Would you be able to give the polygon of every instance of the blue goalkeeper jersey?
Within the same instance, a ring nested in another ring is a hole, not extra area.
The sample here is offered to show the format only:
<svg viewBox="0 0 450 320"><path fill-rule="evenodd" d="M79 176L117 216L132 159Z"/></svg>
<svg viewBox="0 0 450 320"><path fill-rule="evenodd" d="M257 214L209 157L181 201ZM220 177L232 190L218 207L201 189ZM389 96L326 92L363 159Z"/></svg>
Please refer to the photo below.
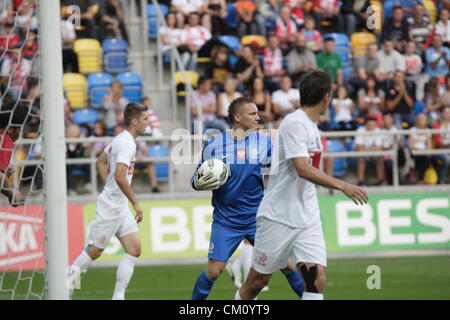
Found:
<svg viewBox="0 0 450 320"><path fill-rule="evenodd" d="M270 137L266 135L251 131L245 139L233 139L228 132L216 136L207 141L203 149L201 161L197 168L205 161L212 158L216 158L221 160L229 166L231 173L226 183L217 190L213 190L212 201L212 205L214 208L213 217L214 221L226 227L237 229L242 229L254 227L256 222L256 214L264 193L263 176L264 168L270 166L272 147Z"/></svg>

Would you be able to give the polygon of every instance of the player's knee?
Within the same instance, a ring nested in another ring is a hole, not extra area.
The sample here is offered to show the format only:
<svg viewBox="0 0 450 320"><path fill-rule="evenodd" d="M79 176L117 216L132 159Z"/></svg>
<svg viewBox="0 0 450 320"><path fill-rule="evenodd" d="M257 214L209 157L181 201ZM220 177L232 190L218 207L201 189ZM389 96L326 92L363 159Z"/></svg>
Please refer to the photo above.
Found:
<svg viewBox="0 0 450 320"><path fill-rule="evenodd" d="M214 280L218 279L221 274L223 270L224 269L219 268L218 266L214 266L207 269L206 272L207 275L210 280Z"/></svg>
<svg viewBox="0 0 450 320"><path fill-rule="evenodd" d="M94 260L98 259L101 255L103 251L103 249L100 249L93 246L89 246L89 249L87 251L88 256L93 260Z"/></svg>
<svg viewBox="0 0 450 320"><path fill-rule="evenodd" d="M141 253L141 248L139 247L134 247L127 250L127 254L128 254L134 257L140 257Z"/></svg>

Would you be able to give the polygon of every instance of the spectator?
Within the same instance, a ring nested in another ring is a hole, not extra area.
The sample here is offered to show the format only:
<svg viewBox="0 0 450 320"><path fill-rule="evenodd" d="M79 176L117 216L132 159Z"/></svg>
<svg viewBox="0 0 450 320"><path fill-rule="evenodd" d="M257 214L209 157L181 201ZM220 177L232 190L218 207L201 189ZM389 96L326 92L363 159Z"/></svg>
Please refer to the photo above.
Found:
<svg viewBox="0 0 450 320"><path fill-rule="evenodd" d="M252 84L249 91L249 97L251 97L258 109L259 117L264 121L266 125L273 121L272 107L270 94L265 91L264 84L264 79L257 77L253 79Z"/></svg>
<svg viewBox="0 0 450 320"><path fill-rule="evenodd" d="M378 151L382 150L382 141L381 136L376 134L381 131L377 127L377 123L375 118L369 116L365 121L365 125L357 129L357 133L373 132L375 135L357 135L355 139L356 151ZM357 184L361 186L366 185L365 181L366 165L368 161L372 165L374 161L376 165L376 173L378 181L375 185L382 185L384 176L384 160L382 156L375 156L368 159L364 157L358 158L357 173L359 183Z"/></svg>
<svg viewBox="0 0 450 320"><path fill-rule="evenodd" d="M159 34L161 38L162 46L161 45L162 51L164 56L169 57L171 56L171 51L173 45L178 51L181 55L187 51L186 40L186 35L185 30L177 27L176 18L176 12L169 12L166 16L166 26L159 29Z"/></svg>
<svg viewBox="0 0 450 320"><path fill-rule="evenodd" d="M424 0L395 0L397 6L399 6L403 9L405 17L411 17L414 13L414 6L416 3L420 3Z"/></svg>
<svg viewBox="0 0 450 320"><path fill-rule="evenodd" d="M224 92L221 93L218 98L218 111L219 117L228 122L229 121L228 116L228 110L229 106L233 100L237 98L242 96L241 93L237 92L236 89L237 83L235 79L231 77L229 77L225 80L224 87Z"/></svg>
<svg viewBox="0 0 450 320"><path fill-rule="evenodd" d="M367 12L367 10L371 4L369 0L343 0L340 13L345 23L345 33L349 36L356 32L356 27L360 24L366 21L369 15Z"/></svg>
<svg viewBox="0 0 450 320"><path fill-rule="evenodd" d="M380 67L380 62L377 54L378 46L376 43L372 43L367 46L367 53L361 55L355 58L353 63L353 67L349 78L349 83L356 92L362 88L363 88L367 80L370 75L374 75L377 80L381 78L379 69Z"/></svg>
<svg viewBox="0 0 450 320"><path fill-rule="evenodd" d="M395 125L398 126L403 125L404 121L410 126L414 125L413 106L415 98L414 97L414 91L412 87L404 79L404 73L401 71L396 71L393 81L393 85L389 88L386 94L386 111L393 113L394 121Z"/></svg>
<svg viewBox="0 0 450 320"><path fill-rule="evenodd" d="M295 21L291 17L291 10L289 6L283 6L280 10L280 16L276 20L276 36L280 43L280 47L285 55L292 46L293 41L294 43L295 36L297 33L297 27Z"/></svg>
<svg viewBox="0 0 450 320"><path fill-rule="evenodd" d="M225 19L227 16L227 9L225 0L208 0L207 5L205 9L206 14L210 17L211 33L214 35L219 35L224 34L226 30L226 26Z"/></svg>
<svg viewBox="0 0 450 320"><path fill-rule="evenodd" d="M392 80L396 71L398 70L404 72L406 68L404 58L398 51L394 49L394 42L389 37L385 37L383 42L384 44L383 49L377 52L380 68L379 69L379 74L378 81L382 81L385 88L389 87L390 83Z"/></svg>
<svg viewBox="0 0 450 320"><path fill-rule="evenodd" d="M28 35L24 42L22 49L22 54L24 58L29 60L33 60L36 55L37 55L39 47L37 37L37 29L33 29L28 32Z"/></svg>
<svg viewBox="0 0 450 320"><path fill-rule="evenodd" d="M70 72L77 73L79 72L78 65L78 58L76 53L74 52L73 47L74 43L77 39L75 30L74 26L67 18L67 14L62 13L60 24L61 28L62 48L63 65L63 69L64 73Z"/></svg>
<svg viewBox="0 0 450 320"><path fill-rule="evenodd" d="M30 73L31 67L31 62L21 56L20 47L16 47L10 51L11 55L6 55L1 66L1 70L0 74L1 78L1 84L4 86L3 91L6 95L10 96L12 99L17 100L26 95L28 90L28 86L27 79Z"/></svg>
<svg viewBox="0 0 450 320"><path fill-rule="evenodd" d="M177 13L177 19L178 27L181 28L185 27L186 20L190 18L191 13L198 13L199 17L204 14L207 6L204 0L192 0L188 1L184 0L172 0L172 5ZM209 19L209 16L204 18L205 19Z"/></svg>
<svg viewBox="0 0 450 320"><path fill-rule="evenodd" d="M97 4L97 0L63 0L63 5L66 6L72 6L72 5L80 7L80 17L81 26L86 27L86 35L80 36L77 33L77 37L97 38L96 30L96 26L94 6Z"/></svg>
<svg viewBox="0 0 450 320"><path fill-rule="evenodd" d="M445 77L449 73L450 57L450 49L446 47L442 46L442 37L436 33L433 38L432 46L426 50L426 72L428 76L433 77Z"/></svg>
<svg viewBox="0 0 450 320"><path fill-rule="evenodd" d="M322 37L319 31L315 29L315 22L313 18L309 17L308 16L305 20L305 25L303 29L302 29L300 33L304 35L306 39L306 43L307 47L313 51L315 53L317 53L322 50Z"/></svg>
<svg viewBox="0 0 450 320"><path fill-rule="evenodd" d="M70 104L64 93L64 123L65 127L67 127L71 124L73 124L74 118L73 112L71 108Z"/></svg>
<svg viewBox="0 0 450 320"><path fill-rule="evenodd" d="M446 129L447 131L443 133L436 134L433 136L434 140L435 148L440 149L450 149L450 106L445 106L442 110L440 120L433 125L433 129ZM436 155L435 157L440 163L438 166L438 183L443 185L448 177L448 170L450 163L450 154L443 154L441 155Z"/></svg>
<svg viewBox="0 0 450 320"><path fill-rule="evenodd" d="M232 74L232 69L229 60L228 49L223 46L216 46L212 51L212 61L206 66L205 75L208 79L212 79L211 80L214 92L218 93L219 91L223 91L224 85L225 80Z"/></svg>
<svg viewBox="0 0 450 320"><path fill-rule="evenodd" d="M326 38L324 42L324 51L317 54L317 65L318 69L322 69L331 75L333 82L339 85L343 85L343 71L341 59L339 55L335 53L335 44L333 38Z"/></svg>
<svg viewBox="0 0 450 320"><path fill-rule="evenodd" d="M334 115L334 120L339 126L340 130L356 130L356 123L353 121L354 105L353 101L347 96L347 90L345 86L342 85L337 87L337 97L332 100L331 104L333 108L335 116Z"/></svg>
<svg viewBox="0 0 450 320"><path fill-rule="evenodd" d="M430 23L429 19L425 14L425 8L423 4L419 2L414 5L413 15L407 19L408 24L409 23L411 35L411 39L418 45L420 51L425 51L425 42L427 39L433 28L432 24Z"/></svg>
<svg viewBox="0 0 450 320"><path fill-rule="evenodd" d="M416 45L414 41L408 41L406 50L406 54L404 56L406 68L406 80L414 83L416 90L416 97L418 101L422 100L424 96L424 85L428 77L422 73L422 66L423 66L421 57L415 53L416 51Z"/></svg>
<svg viewBox="0 0 450 320"><path fill-rule="evenodd" d="M300 107L300 94L298 89L292 89L292 82L289 76L286 75L282 77L280 82L281 88L272 94L272 104L274 116L276 121L275 126L277 128L283 118L288 114L296 110L295 109Z"/></svg>
<svg viewBox="0 0 450 320"><path fill-rule="evenodd" d="M102 120L97 120L94 124L92 137L102 137L107 136L107 130L105 122ZM96 157L97 157L101 154L108 144L107 142L96 142L92 144L92 148L91 152L94 152L95 156Z"/></svg>
<svg viewBox="0 0 450 320"><path fill-rule="evenodd" d="M199 52L206 42L212 38L211 34L208 29L200 25L199 24L200 20L200 16L197 12L193 12L189 14L189 24L185 27L187 47L188 51L183 53L182 58L186 69L194 71L196 70L197 63L197 59Z"/></svg>
<svg viewBox="0 0 450 320"><path fill-rule="evenodd" d="M450 13L448 8L446 8L441 10L440 14L440 18L435 27L435 31L437 35L438 34L442 37L443 41L447 47L450 47L450 23L449 19L450 17Z"/></svg>
<svg viewBox="0 0 450 320"><path fill-rule="evenodd" d="M279 40L275 34L271 34L268 40L268 44L266 48L264 48L263 55L263 67L265 79L265 85L271 93L272 92L279 89L279 84L281 76L285 73L282 65L283 57L282 51L279 47Z"/></svg>
<svg viewBox="0 0 450 320"><path fill-rule="evenodd" d="M88 164L78 164L74 165L67 165L67 187L68 195L77 195L76 188L77 190L77 177L80 177L82 179L86 189L89 189L90 184L86 178L90 176L89 172L90 168ZM76 158L83 158L87 156L86 148L83 144L79 143L68 143L66 146L66 152L67 158L71 159ZM69 138L78 138L82 137L79 125L73 124L67 128L66 137Z"/></svg>
<svg viewBox="0 0 450 320"><path fill-rule="evenodd" d="M339 5L338 0L313 0L313 6L312 8L313 12L313 16L317 27L322 33L322 22L326 22L330 25L330 29L335 30L335 32L342 32L342 27L340 23L339 15L340 9Z"/></svg>
<svg viewBox="0 0 450 320"><path fill-rule="evenodd" d="M2 32L0 32L0 49L2 53L13 48L14 48L18 47L21 41L20 37L14 32L14 23L7 21L4 25L0 25Z"/></svg>
<svg viewBox="0 0 450 320"><path fill-rule="evenodd" d="M397 137L393 135L381 135L382 143L382 150L393 150L397 143L397 163L400 168L405 164L405 159L403 151L403 145L402 140ZM393 185L393 156L388 155L383 157L384 159L384 167L386 172L385 179L389 185ZM399 130L394 126L392 114L388 113L384 113L382 121L383 121L383 127L382 131L387 132L395 133Z"/></svg>
<svg viewBox="0 0 450 320"><path fill-rule="evenodd" d="M109 94L104 98L102 105L105 110L104 120L106 124L108 130L112 130L118 125L124 125L123 112L126 106L129 102L122 94L122 84L118 81L113 81L109 90Z"/></svg>
<svg viewBox="0 0 450 320"><path fill-rule="evenodd" d="M125 13L120 0L103 0L100 4L99 16L100 16L99 34L99 38L100 42L107 38L119 38L123 39L128 42L128 34L125 25Z"/></svg>
<svg viewBox="0 0 450 320"><path fill-rule="evenodd" d="M316 69L317 65L316 58L314 54L306 45L306 37L301 33L296 35L294 48L290 51L287 57L287 70L294 84L294 87L298 87L298 83L300 79L301 75L308 71Z"/></svg>
<svg viewBox="0 0 450 320"><path fill-rule="evenodd" d="M12 21L13 15L13 6L11 0L0 0L0 34L5 34L3 27L3 25L11 21Z"/></svg>
<svg viewBox="0 0 450 320"><path fill-rule="evenodd" d="M302 27L304 24L304 12L303 8L306 1L304 0L283 0L285 6L289 7L291 10L291 14L292 20L293 18L295 22L298 27Z"/></svg>
<svg viewBox="0 0 450 320"><path fill-rule="evenodd" d="M37 29L38 25L37 18L35 14L36 3L32 0L23 0L17 11L15 19L15 25L16 31L19 35L21 39L25 39L29 31L33 29Z"/></svg>
<svg viewBox="0 0 450 320"><path fill-rule="evenodd" d="M254 54L251 47L246 45L241 48L241 53L240 57L237 62L235 68L234 73L239 83L238 87L238 91L243 92L247 90L250 85L251 81L254 77L259 77L263 78L264 76L259 58Z"/></svg>
<svg viewBox="0 0 450 320"><path fill-rule="evenodd" d="M255 3L251 0L238 0L236 3L236 8L238 19L238 37L241 38L247 34L261 34L263 30L259 28L256 19L256 7Z"/></svg>
<svg viewBox="0 0 450 320"><path fill-rule="evenodd" d="M444 102L441 96L441 89L439 84L439 80L436 78L431 78L428 82L426 86L425 93L425 99L424 99L426 114L429 120L429 124L432 125L440 118L440 109L444 106Z"/></svg>
<svg viewBox="0 0 450 320"><path fill-rule="evenodd" d="M450 106L450 74L446 76L446 88L442 95L442 99L444 106Z"/></svg>
<svg viewBox="0 0 450 320"><path fill-rule="evenodd" d="M381 36L382 41L388 36L393 40L395 49L400 52L403 52L406 41L410 40L409 29L409 25L404 17L404 13L403 8L397 5L393 8L392 17L388 19L384 22L382 35Z"/></svg>
<svg viewBox="0 0 450 320"><path fill-rule="evenodd" d="M193 123L194 121L193 130L195 127L195 121L203 121L203 131L210 129L216 129L224 132L228 127L225 121L217 117L217 101L215 93L211 89L211 81L204 77L200 77L198 84L198 89L194 93L194 97L189 96L189 104L191 109L192 119ZM200 119L197 112L197 107L202 108L202 118Z"/></svg>
<svg viewBox="0 0 450 320"><path fill-rule="evenodd" d="M377 88L377 84L376 79L374 75L369 75L365 83L365 88L361 88L358 92L358 104L360 110L356 121L363 124L365 119L369 116L377 120L377 127L381 127L383 123L381 111L383 110L385 102L385 94L383 90Z"/></svg>
<svg viewBox="0 0 450 320"><path fill-rule="evenodd" d="M410 134L408 140L408 144L411 151L417 150L421 150L432 149L432 143L431 134L427 133L417 133L416 130L423 130L428 128L427 118L425 114L419 113L416 117L416 125L410 129ZM425 171L431 163L431 157L428 155L414 155L413 153L412 158L414 159L417 178L418 184L424 184L424 175Z"/></svg>

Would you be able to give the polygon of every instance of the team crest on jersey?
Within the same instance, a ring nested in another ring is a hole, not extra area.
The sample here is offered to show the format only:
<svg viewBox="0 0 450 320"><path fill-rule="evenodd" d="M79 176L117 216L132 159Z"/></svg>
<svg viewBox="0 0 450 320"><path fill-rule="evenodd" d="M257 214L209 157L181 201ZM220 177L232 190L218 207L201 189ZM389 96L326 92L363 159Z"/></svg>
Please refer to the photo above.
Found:
<svg viewBox="0 0 450 320"><path fill-rule="evenodd" d="M239 160L245 160L246 158L246 149L237 149L236 153L238 161Z"/></svg>
<svg viewBox="0 0 450 320"><path fill-rule="evenodd" d="M261 254L259 257L258 264L263 265L261 266L266 266L266 262L268 258L265 253Z"/></svg>
<svg viewBox="0 0 450 320"><path fill-rule="evenodd" d="M209 250L209 252L211 255L214 251L215 246L213 242L211 242L210 245Z"/></svg>

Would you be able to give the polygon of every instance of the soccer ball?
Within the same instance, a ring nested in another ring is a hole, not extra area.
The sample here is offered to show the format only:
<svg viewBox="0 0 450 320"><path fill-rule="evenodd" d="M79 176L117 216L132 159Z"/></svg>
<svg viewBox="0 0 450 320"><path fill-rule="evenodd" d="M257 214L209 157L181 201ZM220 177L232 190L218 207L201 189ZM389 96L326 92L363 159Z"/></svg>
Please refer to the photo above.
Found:
<svg viewBox="0 0 450 320"><path fill-rule="evenodd" d="M203 162L198 170L199 177L205 176L212 172L215 177L215 179L219 181L221 186L226 183L227 180L229 175L229 169L227 165L222 161L214 158L215 159L210 159Z"/></svg>

